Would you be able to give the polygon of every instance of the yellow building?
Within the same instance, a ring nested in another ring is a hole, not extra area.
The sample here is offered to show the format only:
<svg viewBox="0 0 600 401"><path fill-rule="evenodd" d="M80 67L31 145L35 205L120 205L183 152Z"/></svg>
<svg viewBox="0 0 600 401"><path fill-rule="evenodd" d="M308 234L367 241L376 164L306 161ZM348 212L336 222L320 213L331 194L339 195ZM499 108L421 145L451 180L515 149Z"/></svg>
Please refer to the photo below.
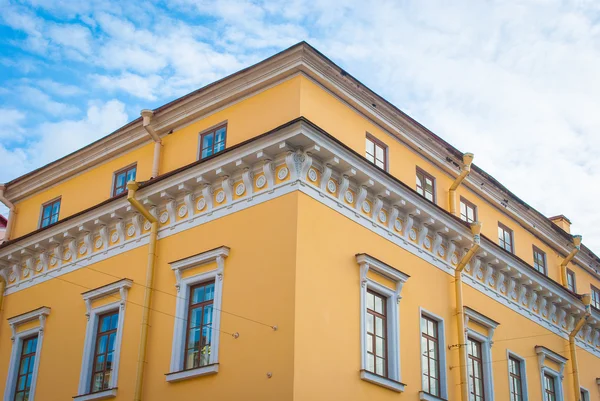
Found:
<svg viewBox="0 0 600 401"><path fill-rule="evenodd" d="M300 43L266 60L154 110L83 149L1 186L0 200L11 209L6 240L0 247L2 310L0 329L0 377L4 377L4 400L295 400L358 400L591 401L600 399L600 259L571 234L567 217L546 218L472 163L473 156L459 151L394 107L306 43Z"/></svg>

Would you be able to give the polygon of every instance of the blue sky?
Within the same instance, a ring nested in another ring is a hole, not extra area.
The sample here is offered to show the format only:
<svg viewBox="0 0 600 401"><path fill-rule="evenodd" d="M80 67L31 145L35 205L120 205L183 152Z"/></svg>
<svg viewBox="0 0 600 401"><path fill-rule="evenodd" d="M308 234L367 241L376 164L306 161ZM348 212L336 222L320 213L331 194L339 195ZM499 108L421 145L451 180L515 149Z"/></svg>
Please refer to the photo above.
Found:
<svg viewBox="0 0 600 401"><path fill-rule="evenodd" d="M600 2L591 0L421 1L404 0L373 2L354 0L273 1L245 0L201 1L187 0L136 2L109 0L0 0L0 182L5 182L94 141L139 116L141 108L153 108L265 58L302 40L306 40L349 72L461 150L476 153L475 162L506 185L512 191L546 215L566 214L573 222L573 231L584 234L584 242L600 253L600 215L595 204L600 197L600 57Z"/></svg>

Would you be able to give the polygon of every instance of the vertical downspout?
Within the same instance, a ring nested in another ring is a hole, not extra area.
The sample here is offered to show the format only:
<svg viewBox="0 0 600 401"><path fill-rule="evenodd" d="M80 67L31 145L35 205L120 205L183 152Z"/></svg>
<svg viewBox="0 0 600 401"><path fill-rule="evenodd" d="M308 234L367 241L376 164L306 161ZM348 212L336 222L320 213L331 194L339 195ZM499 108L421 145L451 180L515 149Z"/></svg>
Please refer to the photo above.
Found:
<svg viewBox="0 0 600 401"><path fill-rule="evenodd" d="M0 317L3 310L3 308L4 296L7 283L3 277L0 277Z"/></svg>
<svg viewBox="0 0 600 401"><path fill-rule="evenodd" d="M469 175L474 156L472 153L465 153L463 156L463 160L464 166L460 174L452 184L449 190L449 209L450 213L456 216L461 217L457 213L456 200L456 190L467 176Z"/></svg>
<svg viewBox="0 0 600 401"><path fill-rule="evenodd" d="M591 298L590 294L584 294L582 300L584 304L585 308L585 313L579 320L575 326L573 330L569 335L569 344L572 367L572 371L574 380L574 400L579 401L584 401L580 399L581 393L577 358L576 345L576 337L578 333L591 315Z"/></svg>
<svg viewBox="0 0 600 401"><path fill-rule="evenodd" d="M456 267L455 272L455 290L457 314L458 347L460 358L459 364L460 368L461 401L468 401L469 397L468 386L468 376L467 365L468 361L467 348L465 341L465 334L466 332L464 314L464 305L462 287L462 272L467 265L480 248L480 242L481 222L475 222L471 225L471 229L473 236L473 243L471 247Z"/></svg>
<svg viewBox="0 0 600 401"><path fill-rule="evenodd" d="M4 241L9 241L12 237L12 229L14 224L14 220L16 216L16 209L14 204L8 199L4 195L6 188L5 184L0 184L0 200L9 210L9 214L7 224Z"/></svg>
<svg viewBox="0 0 600 401"><path fill-rule="evenodd" d="M141 111L141 115L143 119L143 126L146 131L155 142L154 149L153 162L152 173L151 177L154 178L158 176L159 174L160 156L161 152L162 142L159 136L151 125L151 121L155 113L151 110L145 109Z"/></svg>
<svg viewBox="0 0 600 401"><path fill-rule="evenodd" d="M144 293L142 323L138 356L134 397L134 401L141 401L143 386L143 382L146 359L147 343L149 324L149 318L153 285L156 254L156 247L158 227L158 222L156 218L146 210L146 208L134 197L139 186L135 181L131 181L127 184L128 192L127 199L133 207L139 211L151 224L147 261L146 279Z"/></svg>
<svg viewBox="0 0 600 401"><path fill-rule="evenodd" d="M575 255L579 252L582 240L582 235L573 235L573 243L575 247L570 253L563 261L560 266L561 279L563 287L568 287L567 272L567 266L569 262L573 259Z"/></svg>

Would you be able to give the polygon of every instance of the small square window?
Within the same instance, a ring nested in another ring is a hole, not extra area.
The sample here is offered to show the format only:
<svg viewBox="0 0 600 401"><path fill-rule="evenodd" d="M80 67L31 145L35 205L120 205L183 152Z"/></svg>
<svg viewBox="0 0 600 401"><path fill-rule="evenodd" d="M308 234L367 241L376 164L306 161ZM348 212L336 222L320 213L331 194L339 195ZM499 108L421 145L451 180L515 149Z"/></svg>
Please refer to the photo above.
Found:
<svg viewBox="0 0 600 401"><path fill-rule="evenodd" d="M474 223L477 219L477 208L474 204L462 197L460 199L460 216L462 220L468 223Z"/></svg>
<svg viewBox="0 0 600 401"><path fill-rule="evenodd" d="M40 223L40 228L46 227L57 222L59 217L61 201L61 197L57 199L47 203L42 206L42 213Z"/></svg>
<svg viewBox="0 0 600 401"><path fill-rule="evenodd" d="M416 191L422 196L428 200L434 203L436 202L435 191L435 179L434 177L418 167L417 166L416 175Z"/></svg>
<svg viewBox="0 0 600 401"><path fill-rule="evenodd" d="M387 146L382 142L377 139L371 135L367 134L366 139L366 156L367 160L383 170L387 170Z"/></svg>
<svg viewBox="0 0 600 401"><path fill-rule="evenodd" d="M597 309L600 310L600 289L597 288L593 286L591 286L591 306Z"/></svg>
<svg viewBox="0 0 600 401"><path fill-rule="evenodd" d="M504 249L509 252L514 253L513 238L513 231L501 223L498 223L498 238L500 247Z"/></svg>
<svg viewBox="0 0 600 401"><path fill-rule="evenodd" d="M137 168L137 164L125 168L114 173L113 184L112 196L116 196L126 191L127 189L127 183L130 181L135 181L136 177Z"/></svg>
<svg viewBox="0 0 600 401"><path fill-rule="evenodd" d="M546 254L537 247L533 245L533 250L534 268L539 272L545 275L547 275L546 261Z"/></svg>
<svg viewBox="0 0 600 401"><path fill-rule="evenodd" d="M572 270L568 269L567 270L567 288L571 291L575 293L576 293L576 281L575 274Z"/></svg>
<svg viewBox="0 0 600 401"><path fill-rule="evenodd" d="M225 149L227 132L227 125L222 125L214 129L211 129L204 133L200 134L200 155L199 159L203 159L218 153Z"/></svg>

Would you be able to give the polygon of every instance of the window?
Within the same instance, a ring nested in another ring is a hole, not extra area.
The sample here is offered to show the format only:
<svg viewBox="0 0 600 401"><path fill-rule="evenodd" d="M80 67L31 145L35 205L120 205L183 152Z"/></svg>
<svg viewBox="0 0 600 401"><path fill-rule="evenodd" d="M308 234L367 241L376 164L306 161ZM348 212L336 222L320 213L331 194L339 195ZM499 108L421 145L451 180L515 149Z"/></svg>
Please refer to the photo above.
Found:
<svg viewBox="0 0 600 401"><path fill-rule="evenodd" d="M218 373L219 357L218 359L220 325L224 264L225 259L229 254L229 247L221 247L171 263L171 267L175 274L178 292L175 317L170 371L166 376L166 381L175 382L190 378ZM192 270L214 263L215 268L201 273L194 274ZM187 277L182 277L185 271Z"/></svg>
<svg viewBox="0 0 600 401"><path fill-rule="evenodd" d="M538 359L540 370L541 383L542 387L543 401L564 401L563 395L562 382L567 359L555 352L543 346L536 346L535 349ZM547 360L552 363L548 365ZM554 369L558 367L558 371Z"/></svg>
<svg viewBox="0 0 600 401"><path fill-rule="evenodd" d="M366 156L367 160L374 164L378 167L384 170L387 170L387 146L377 139L371 135L367 134L366 139Z"/></svg>
<svg viewBox="0 0 600 401"><path fill-rule="evenodd" d="M470 308L465 306L464 308L465 318L465 326L467 329L465 344L466 342L468 359L467 362L469 393L469 401L492 401L494 397L491 346L494 332L499 323ZM469 327L469 321L476 323L477 331L473 328Z"/></svg>
<svg viewBox="0 0 600 401"><path fill-rule="evenodd" d="M544 401L557 401L556 389L555 378L549 374L544 374Z"/></svg>
<svg viewBox="0 0 600 401"><path fill-rule="evenodd" d="M576 283L575 274L572 270L568 269L567 270L567 288L573 292L575 293L576 291Z"/></svg>
<svg viewBox="0 0 600 401"><path fill-rule="evenodd" d="M40 229L46 227L58 221L60 209L61 199L59 198L47 203L42 206L42 213L40 225Z"/></svg>
<svg viewBox="0 0 600 401"><path fill-rule="evenodd" d="M366 370L381 376L387 377L386 336L387 329L386 316L386 298L383 296L371 290L367 290L367 347L367 363Z"/></svg>
<svg viewBox="0 0 600 401"><path fill-rule="evenodd" d="M547 275L546 263L546 254L538 248L535 246L533 246L533 250L534 268L539 272L545 275Z"/></svg>
<svg viewBox="0 0 600 401"><path fill-rule="evenodd" d="M438 330L438 322L426 316L421 316L421 336L422 364L422 386L424 392L440 397L440 366Z"/></svg>
<svg viewBox="0 0 600 401"><path fill-rule="evenodd" d="M467 341L468 351L468 365L469 381L470 395L469 399L475 401L485 401L483 370L482 343L469 337Z"/></svg>
<svg viewBox="0 0 600 401"><path fill-rule="evenodd" d="M513 242L513 232L509 228L505 226L501 223L498 223L498 233L499 245L504 249L509 252L514 253Z"/></svg>
<svg viewBox="0 0 600 401"><path fill-rule="evenodd" d="M22 401L33 400L34 398L41 351L46 320L50 313L50 308L46 307L42 307L37 309L8 319L13 335L13 344L7 377L7 382L5 388L4 400L15 401ZM26 324L29 328L24 327Z"/></svg>
<svg viewBox="0 0 600 401"><path fill-rule="evenodd" d="M132 281L128 279L123 279L83 293L82 296L85 303L88 320L86 330L82 362L77 396L73 397L76 401L83 401L96 400L115 397L117 392L118 373L124 320L128 291L132 285Z"/></svg>
<svg viewBox="0 0 600 401"><path fill-rule="evenodd" d="M184 369L192 369L208 365L211 345L211 338L213 314L214 292L215 285L214 280L194 286L190 290L187 325L186 353Z"/></svg>
<svg viewBox="0 0 600 401"><path fill-rule="evenodd" d="M30 393L33 376L33 372L36 356L38 336L37 335L24 339L22 343L20 361L18 371L17 381L15 393L15 401L24 401L30 399Z"/></svg>
<svg viewBox="0 0 600 401"><path fill-rule="evenodd" d="M421 309L421 319L420 323L421 337L421 360L422 382L422 390L420 394L420 399L427 401L443 399L448 399L447 390L446 365L445 343L444 326L443 319L425 310Z"/></svg>
<svg viewBox="0 0 600 401"><path fill-rule="evenodd" d="M118 171L114 175L113 181L112 196L116 196L126 191L128 182L136 179L136 175L137 165L133 165Z"/></svg>
<svg viewBox="0 0 600 401"><path fill-rule="evenodd" d="M360 268L360 303L361 309L360 313L361 363L360 375L361 379L397 392L404 392L404 385L401 381L400 375L399 344L399 309L398 304L402 287L408 278L405 274L382 262L366 254L357 254L356 258ZM395 288L391 288L374 281L368 274L369 272L384 277L394 283Z"/></svg>
<svg viewBox="0 0 600 401"><path fill-rule="evenodd" d="M580 401L590 401L590 395L589 391L583 388L581 388L580 391Z"/></svg>
<svg viewBox="0 0 600 401"><path fill-rule="evenodd" d="M477 212L476 214L477 209L475 205L464 198L462 196L460 199L460 216L462 220L468 223L474 223L477 219Z"/></svg>
<svg viewBox="0 0 600 401"><path fill-rule="evenodd" d="M112 311L103 315L99 316L98 323L98 329L96 335L96 341L93 362L91 386L90 392L93 393L110 388L112 375L115 346L115 342L117 331L119 311Z"/></svg>
<svg viewBox="0 0 600 401"><path fill-rule="evenodd" d="M226 139L226 135L227 127L225 124L201 134L200 135L200 159L203 159L218 153L225 149Z"/></svg>
<svg viewBox="0 0 600 401"><path fill-rule="evenodd" d="M524 376L522 370L522 361L518 359L514 356L510 355L508 360L509 370L509 379L510 401L524 401L524 391L523 380Z"/></svg>
<svg viewBox="0 0 600 401"><path fill-rule="evenodd" d="M595 308L599 310L600 310L600 289L597 288L592 285L591 288L591 305Z"/></svg>
<svg viewBox="0 0 600 401"><path fill-rule="evenodd" d="M416 191L422 196L428 200L434 203L436 202L435 193L435 178L421 169L417 167L416 176Z"/></svg>

